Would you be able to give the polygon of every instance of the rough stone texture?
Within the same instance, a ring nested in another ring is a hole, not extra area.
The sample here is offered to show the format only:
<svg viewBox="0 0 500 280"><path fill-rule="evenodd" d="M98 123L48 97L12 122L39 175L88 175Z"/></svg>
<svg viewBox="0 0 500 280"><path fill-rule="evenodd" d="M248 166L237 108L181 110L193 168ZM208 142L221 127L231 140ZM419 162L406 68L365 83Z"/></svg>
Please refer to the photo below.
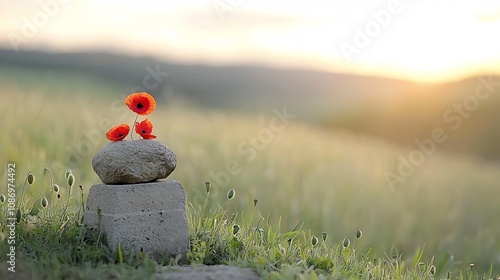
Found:
<svg viewBox="0 0 500 280"><path fill-rule="evenodd" d="M104 184L130 184L150 182L159 179L164 179L173 172L176 167L177 161L175 153L162 143L154 140L146 140L142 139L140 140L111 142L103 147L95 156L92 161L92 167Z"/></svg>
<svg viewBox="0 0 500 280"><path fill-rule="evenodd" d="M160 181L152 183L124 185L108 185L100 184L92 186L89 192L84 218L84 222L89 228L98 229L106 236L107 247L114 252L119 242L123 251L132 253L145 252L154 258L165 256L178 256L185 257L189 249L189 235L186 208L186 197L184 187L177 181ZM100 208L100 215L97 213Z"/></svg>
<svg viewBox="0 0 500 280"><path fill-rule="evenodd" d="M167 267L164 272L155 274L152 279L155 280L192 280L190 279L210 280L214 279L219 280L228 280L232 279L245 280L256 280L260 279L256 273L253 270L245 268L233 267L221 265L215 266L203 266L181 267Z"/></svg>

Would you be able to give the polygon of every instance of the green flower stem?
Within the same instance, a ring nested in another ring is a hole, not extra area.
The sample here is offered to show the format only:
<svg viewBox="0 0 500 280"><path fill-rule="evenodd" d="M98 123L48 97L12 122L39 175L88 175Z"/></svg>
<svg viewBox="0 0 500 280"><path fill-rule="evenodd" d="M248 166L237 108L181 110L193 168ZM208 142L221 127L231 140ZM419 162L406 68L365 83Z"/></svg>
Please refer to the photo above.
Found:
<svg viewBox="0 0 500 280"><path fill-rule="evenodd" d="M136 114L136 117L131 128L131 134L130 132L131 138L132 141L133 139L133 132L135 129L135 125L137 121L139 114Z"/></svg>

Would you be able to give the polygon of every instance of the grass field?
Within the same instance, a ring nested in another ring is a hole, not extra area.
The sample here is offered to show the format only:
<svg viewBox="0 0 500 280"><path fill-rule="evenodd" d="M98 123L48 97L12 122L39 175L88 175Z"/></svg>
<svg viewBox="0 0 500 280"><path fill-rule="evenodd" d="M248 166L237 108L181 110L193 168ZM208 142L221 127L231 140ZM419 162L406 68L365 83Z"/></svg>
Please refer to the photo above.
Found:
<svg viewBox="0 0 500 280"><path fill-rule="evenodd" d="M168 104L160 104L150 117L159 140L174 150L178 157L178 167L169 178L180 180L186 189L189 201L196 207L203 205L206 195L204 181L211 181L213 186L208 198L209 208L216 209L220 203L228 216L238 212L237 223L254 227L261 216L275 231L290 232L298 223L305 231L303 239L309 239L309 234L320 238L324 232L328 234L327 244L331 250L342 250L335 243L347 237L353 241L356 230L361 229L364 237L356 241L356 252L368 254L365 259L392 258L406 262L407 278L394 275L390 279L411 279L415 276L445 278L450 270L454 276L467 277L472 262L477 275L500 275L500 222L497 217L500 211L498 182L500 178L497 166L457 155L436 153L428 157L405 182L391 187L385 177L386 172L397 172L400 156L408 158L411 151L394 146L381 140L342 131L328 132L291 118L282 121L275 112L257 116L235 112L208 111L173 101ZM64 81L54 86L57 76L48 74L38 79L33 75L0 78L2 84L0 109L3 116L0 158L4 167L0 172L2 182L7 182L7 163L16 163L18 189L31 169L37 182L27 188L27 195L36 198L50 195L44 168L48 167L61 187L65 184L64 174L69 167L76 178L76 185L82 185L84 197L91 186L100 182L91 167L92 156L109 141L103 136L109 127L122 123L132 124L135 116L123 104L124 90L118 86L65 74ZM412 265L415 257L424 246L422 262L435 264L436 275L418 274ZM227 201L226 194L232 187L237 195L233 200ZM293 275L293 266L289 270L282 268L282 277ZM4 262L6 248L2 248L0 261ZM239 265L256 259L240 259ZM90 264L81 264L79 274ZM367 264L359 262L359 270ZM254 198L259 202L254 210Z"/></svg>

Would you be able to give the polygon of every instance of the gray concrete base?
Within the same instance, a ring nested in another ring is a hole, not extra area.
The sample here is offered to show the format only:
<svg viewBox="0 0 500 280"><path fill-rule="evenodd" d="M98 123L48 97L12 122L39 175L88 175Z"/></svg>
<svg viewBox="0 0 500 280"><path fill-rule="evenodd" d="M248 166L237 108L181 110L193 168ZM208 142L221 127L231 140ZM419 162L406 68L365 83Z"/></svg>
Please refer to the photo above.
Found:
<svg viewBox="0 0 500 280"><path fill-rule="evenodd" d="M124 252L135 254L139 252L144 252L155 258L162 256L178 256L185 257L189 249L189 235L186 208L186 197L184 187L177 181L159 181L141 184L113 185L98 184L91 187L87 200L84 222L89 228L99 229L105 235L107 244L110 250L115 251L119 243Z"/></svg>
<svg viewBox="0 0 500 280"><path fill-rule="evenodd" d="M165 267L161 273L157 273L151 278L155 280L190 280L194 279L199 280L211 280L215 279L220 280L229 280L233 279L244 280L257 280L261 278L251 269L227 266L223 265L218 265L216 266L199 266L177 267Z"/></svg>

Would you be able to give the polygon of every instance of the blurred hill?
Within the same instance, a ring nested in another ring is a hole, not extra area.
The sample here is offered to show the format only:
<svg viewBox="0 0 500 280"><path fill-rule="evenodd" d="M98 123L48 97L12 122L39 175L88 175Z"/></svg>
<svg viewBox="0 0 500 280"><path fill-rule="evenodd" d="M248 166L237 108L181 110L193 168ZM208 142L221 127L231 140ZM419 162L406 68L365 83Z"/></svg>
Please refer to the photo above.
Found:
<svg viewBox="0 0 500 280"><path fill-rule="evenodd" d="M194 105L211 108L249 111L257 113L271 113L273 108L287 107L289 112L297 115L302 119L329 129L347 129L383 138L402 145L414 146L415 139L431 138L433 129L442 128L448 137L446 142L437 146L443 150L469 154L492 160L500 160L500 113L500 97L495 86L485 100L474 99L476 88L487 80L500 81L500 77L476 77L444 84L416 84L411 82L385 78L323 72L301 69L281 69L249 65L231 66L188 65L164 61L149 57L131 57L106 53L69 53L15 52L8 50L0 50L0 68L15 69L18 77L25 71L53 72L57 75L67 73L87 76L119 85L125 94L141 88L150 92L162 103L173 98L186 100Z"/></svg>
<svg viewBox="0 0 500 280"><path fill-rule="evenodd" d="M149 57L130 57L106 53L61 53L23 52L18 53L8 50L0 50L0 64L37 69L44 71L53 70L66 72L70 71L89 75L119 83L128 91L141 86L157 97L167 97L171 94L177 94L198 105L226 109L247 109L253 111L269 112L273 108L286 106L303 116L311 116L333 109L337 110L363 102L371 103L383 99L390 99L411 83L374 77L359 77L354 75L338 74L297 69L277 69L255 66L228 66L220 67L204 65L187 65L168 62ZM155 71L159 79L145 78Z"/></svg>

